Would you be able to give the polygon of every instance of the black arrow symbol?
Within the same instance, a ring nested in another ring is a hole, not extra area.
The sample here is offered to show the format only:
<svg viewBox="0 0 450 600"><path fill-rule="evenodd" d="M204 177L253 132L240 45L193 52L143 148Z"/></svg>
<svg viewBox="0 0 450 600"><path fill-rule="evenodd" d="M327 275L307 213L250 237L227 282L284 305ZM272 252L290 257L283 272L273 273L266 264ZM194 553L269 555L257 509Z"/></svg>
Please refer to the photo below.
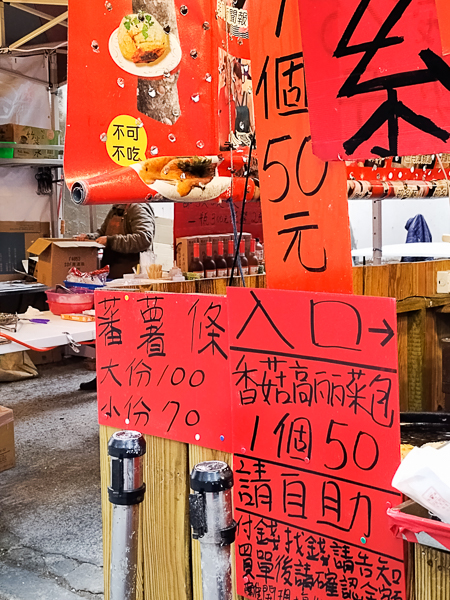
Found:
<svg viewBox="0 0 450 600"><path fill-rule="evenodd" d="M369 328L368 332L375 333L384 334L387 336L381 342L381 346L385 346L394 336L394 331L385 319L383 319L383 323L385 327L385 328L378 329L380 328Z"/></svg>

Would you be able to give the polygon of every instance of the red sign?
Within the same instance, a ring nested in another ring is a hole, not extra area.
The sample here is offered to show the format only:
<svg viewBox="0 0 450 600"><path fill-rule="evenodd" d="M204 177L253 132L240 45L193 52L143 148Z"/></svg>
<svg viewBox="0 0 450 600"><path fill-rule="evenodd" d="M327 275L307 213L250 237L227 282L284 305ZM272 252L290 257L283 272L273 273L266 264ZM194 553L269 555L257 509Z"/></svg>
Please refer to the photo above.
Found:
<svg viewBox="0 0 450 600"><path fill-rule="evenodd" d="M325 600L331 597L361 599L378 598L405 600L403 560L403 544L390 533L385 503L398 504L402 496L392 489L390 483L400 461L399 450L400 442L395 303L394 299L268 290L228 289L231 352L230 361L233 394L234 504L238 531L236 549L238 593L250 598Z"/></svg>
<svg viewBox="0 0 450 600"><path fill-rule="evenodd" d="M255 93L255 110L258 133L257 141L260 166L261 197L265 247L265 256L268 287L280 289L323 290L352 293L352 278L345 164L341 163L324 163L312 154L308 109L304 78L304 69L297 0L282 0L275 3L268 1L254 5L250 13L251 50Z"/></svg>
<svg viewBox="0 0 450 600"><path fill-rule="evenodd" d="M246 179L237 172L254 129L252 105L251 65L248 59L248 34L247 11L222 1L218 7L212 0L193 0L185 4L183 0L121 0L94 2L87 0L70 0L68 115L65 151L65 175L76 202L88 204L140 201L163 198L184 202L208 201L218 197L242 199ZM225 32L225 18L233 38L232 44ZM251 179L247 199L253 198L254 185ZM231 163L234 183L231 189Z"/></svg>
<svg viewBox="0 0 450 600"><path fill-rule="evenodd" d="M319 0L299 0L305 60L305 65L314 153L323 160L352 159L444 152L450 148L450 60L442 58L435 0Z"/></svg>
<svg viewBox="0 0 450 600"><path fill-rule="evenodd" d="M112 291L97 291L96 296L98 405L99 424L125 429L136 429L143 433L231 452L231 414L228 357L229 353L226 298L204 295L188 295L164 293L131 293Z"/></svg>
<svg viewBox="0 0 450 600"><path fill-rule="evenodd" d="M442 53L446 55L450 54L450 6L447 0L436 0L436 5L440 32L442 44Z"/></svg>
<svg viewBox="0 0 450 600"><path fill-rule="evenodd" d="M203 203L177 203L174 207L174 238L212 234L229 233L233 232L229 204L225 202L220 203L214 201ZM259 201L246 202L244 214L244 231L251 234L255 238L263 239L261 204ZM241 216L242 202L236 202L235 207L237 223L240 224Z"/></svg>

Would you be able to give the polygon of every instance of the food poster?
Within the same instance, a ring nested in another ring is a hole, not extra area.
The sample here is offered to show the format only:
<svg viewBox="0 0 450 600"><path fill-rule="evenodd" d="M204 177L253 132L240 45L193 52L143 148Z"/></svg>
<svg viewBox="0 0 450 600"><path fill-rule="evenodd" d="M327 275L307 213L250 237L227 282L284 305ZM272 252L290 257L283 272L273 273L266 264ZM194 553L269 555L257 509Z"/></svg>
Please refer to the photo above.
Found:
<svg viewBox="0 0 450 600"><path fill-rule="evenodd" d="M65 158L65 176L75 202L82 204L161 200L200 202L232 197L242 200L247 184L247 198L252 199L255 194L254 171L248 185L244 176L248 137L254 120L249 116L251 77L249 60L237 58L236 48L246 47L235 40L234 58L228 62L234 73L233 87L244 125L239 134L223 132L223 144L219 142L218 95L225 76L218 71L219 45L225 49L232 40L218 32L220 19L216 19L217 5L211 0L196 0L187 4L174 0L116 0L111 2L70 0L68 116ZM240 24L235 33L245 36L244 28ZM248 42L247 38L237 36L237 40ZM233 114L232 119L235 128L237 119ZM235 79L240 68L240 81ZM246 11L239 9L241 17Z"/></svg>
<svg viewBox="0 0 450 600"><path fill-rule="evenodd" d="M304 66L297 0L266 1L250 4L250 28L259 168L267 279L267 286L271 288L352 293L352 267L345 164L341 162L324 162L313 155L309 116L309 94L305 85Z"/></svg>
<svg viewBox="0 0 450 600"><path fill-rule="evenodd" d="M235 551L237 592L248 599L325 600L331 598L355 600L406 600L402 541L392 536L386 512L387 503L398 505L402 495L391 487L391 480L400 462L400 442L395 299L275 290L228 288L228 301L234 461L234 516L238 525Z"/></svg>
<svg viewBox="0 0 450 600"><path fill-rule="evenodd" d="M219 151L230 155L230 169L233 174L233 180L230 193L235 203L236 222L241 223L240 214L244 209L243 230L262 240L263 236L261 209L259 198L259 190L253 190L253 180L258 181L258 165L256 145L254 107L253 103L254 85L250 56L247 0L217 0L216 8L217 42L217 68L218 72L217 93L217 130ZM206 234L233 232L229 207L223 204L195 204L177 203L174 210L175 237L198 234L200 231ZM250 167L250 180L246 198L251 202L242 207L243 193L242 181L246 176L248 164ZM247 156L253 139L251 163L241 161L241 155Z"/></svg>
<svg viewBox="0 0 450 600"><path fill-rule="evenodd" d="M442 55L441 39L435 0L298 0L300 12L313 146L314 153L323 160L353 160L417 154L448 152L450 147L450 57ZM444 23L443 35L449 26Z"/></svg>

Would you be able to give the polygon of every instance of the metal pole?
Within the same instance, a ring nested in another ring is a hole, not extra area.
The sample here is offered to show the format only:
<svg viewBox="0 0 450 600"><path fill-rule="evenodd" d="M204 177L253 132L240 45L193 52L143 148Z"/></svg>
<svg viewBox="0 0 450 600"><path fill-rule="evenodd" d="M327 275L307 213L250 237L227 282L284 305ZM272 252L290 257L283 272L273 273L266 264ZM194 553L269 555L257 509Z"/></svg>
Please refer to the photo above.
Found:
<svg viewBox="0 0 450 600"><path fill-rule="evenodd" d="M142 458L146 450L146 443L141 433L134 431L120 431L113 434L108 443L108 453L111 458L111 485L108 489L109 501L113 504L111 562L110 600L136 600L136 584L139 517L139 504L143 501L145 493L145 484L143 480Z"/></svg>
<svg viewBox="0 0 450 600"><path fill-rule="evenodd" d="M89 205L89 213L90 231L91 233L95 233L97 229L97 213L96 208L98 208L94 205Z"/></svg>
<svg viewBox="0 0 450 600"><path fill-rule="evenodd" d="M382 263L382 199L374 199L372 202L373 243L373 265L381 265Z"/></svg>
<svg viewBox="0 0 450 600"><path fill-rule="evenodd" d="M47 66L49 77L49 86L51 117L51 129L56 130L59 126L59 114L57 94L58 88L57 65L57 57L56 53L53 53L47 56ZM51 225L51 236L55 238L61 237L61 231L58 210L58 185L54 182L52 185L52 192L49 198L50 203ZM59 169L55 169L52 173L52 177L59 180Z"/></svg>
<svg viewBox="0 0 450 600"><path fill-rule="evenodd" d="M190 484L195 493L190 495L189 501L190 507L190 517L194 540L200 538L203 600L232 600L232 586L230 545L235 541L236 524L232 517L232 510L231 489L233 485L233 474L227 463L220 461L206 461L196 465L191 473Z"/></svg>

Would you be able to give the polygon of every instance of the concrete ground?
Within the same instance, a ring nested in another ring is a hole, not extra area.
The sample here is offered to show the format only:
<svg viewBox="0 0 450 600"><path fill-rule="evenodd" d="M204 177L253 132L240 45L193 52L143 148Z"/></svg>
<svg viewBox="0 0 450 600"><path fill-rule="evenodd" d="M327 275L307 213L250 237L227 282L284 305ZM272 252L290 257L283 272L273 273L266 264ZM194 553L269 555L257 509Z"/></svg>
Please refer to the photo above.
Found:
<svg viewBox="0 0 450 600"><path fill-rule="evenodd" d="M40 378L10 383L0 383L0 404L14 409L16 467L0 473L0 600L103 600L102 540L100 490L99 441L95 393L79 391L79 383L93 378L94 374L86 369L82 360L73 358L57 365L39 366Z"/></svg>

